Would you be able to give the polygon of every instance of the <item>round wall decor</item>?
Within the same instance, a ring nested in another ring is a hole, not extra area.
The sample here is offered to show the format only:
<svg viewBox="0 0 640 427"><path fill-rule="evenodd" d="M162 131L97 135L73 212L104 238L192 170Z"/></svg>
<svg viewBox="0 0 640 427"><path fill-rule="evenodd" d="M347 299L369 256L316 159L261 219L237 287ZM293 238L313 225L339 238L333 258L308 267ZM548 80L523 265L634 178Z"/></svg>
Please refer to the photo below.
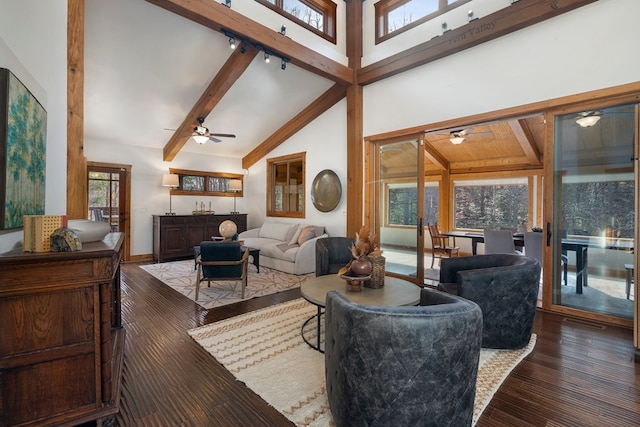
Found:
<svg viewBox="0 0 640 427"><path fill-rule="evenodd" d="M311 196L312 202L317 209L322 212L329 212L336 208L341 198L341 185L339 177L332 170L326 169L318 173L314 179L311 188Z"/></svg>

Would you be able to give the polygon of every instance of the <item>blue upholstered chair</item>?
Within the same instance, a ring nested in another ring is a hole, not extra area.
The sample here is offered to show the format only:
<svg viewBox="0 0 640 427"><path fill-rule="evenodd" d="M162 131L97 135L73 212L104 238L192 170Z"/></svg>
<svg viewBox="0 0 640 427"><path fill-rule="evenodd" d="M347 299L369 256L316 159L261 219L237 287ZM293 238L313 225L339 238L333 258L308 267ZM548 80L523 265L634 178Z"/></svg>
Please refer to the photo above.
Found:
<svg viewBox="0 0 640 427"><path fill-rule="evenodd" d="M441 262L439 290L445 291L475 302L480 306L483 316L483 333L482 348L510 349L521 348L528 344L531 336L533 324L536 312L541 266L535 259L523 255L495 254L446 259Z"/></svg>
<svg viewBox="0 0 640 427"><path fill-rule="evenodd" d="M211 281L230 280L240 280L242 284L241 297L244 298L247 283L248 269L248 260L249 250L242 251L239 241L225 241L221 242L203 241L200 245L200 254L196 260L197 267L196 290L195 300L198 300L200 283L206 280L209 287Z"/></svg>
<svg viewBox="0 0 640 427"><path fill-rule="evenodd" d="M356 239L349 237L329 237L327 238L316 240L316 267L315 272L317 276L332 274L336 274L342 267L346 265L352 260L353 256L351 252L351 247Z"/></svg>
<svg viewBox="0 0 640 427"><path fill-rule="evenodd" d="M353 303L336 291L327 293L325 320L325 368L327 397L336 426L415 426L452 427L471 426L472 420L481 340L482 316L479 307L473 302L445 293L425 288L421 292L421 306L372 306Z"/></svg>

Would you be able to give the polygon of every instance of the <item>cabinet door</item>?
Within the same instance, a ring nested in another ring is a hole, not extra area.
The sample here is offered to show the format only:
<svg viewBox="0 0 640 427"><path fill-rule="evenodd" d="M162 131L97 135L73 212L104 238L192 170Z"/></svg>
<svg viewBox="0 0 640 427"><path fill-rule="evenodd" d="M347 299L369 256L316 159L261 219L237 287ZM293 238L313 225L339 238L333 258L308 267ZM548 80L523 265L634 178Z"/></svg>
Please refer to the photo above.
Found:
<svg viewBox="0 0 640 427"><path fill-rule="evenodd" d="M167 224L162 227L160 231L161 235L160 239L162 248L161 249L162 254L165 258L182 255L185 251L185 223L181 224Z"/></svg>
<svg viewBox="0 0 640 427"><path fill-rule="evenodd" d="M202 217L198 217L190 218L187 224L186 243L185 251L188 253L193 254L193 247L199 245L202 241L207 240L211 238L206 236L206 220L204 216Z"/></svg>

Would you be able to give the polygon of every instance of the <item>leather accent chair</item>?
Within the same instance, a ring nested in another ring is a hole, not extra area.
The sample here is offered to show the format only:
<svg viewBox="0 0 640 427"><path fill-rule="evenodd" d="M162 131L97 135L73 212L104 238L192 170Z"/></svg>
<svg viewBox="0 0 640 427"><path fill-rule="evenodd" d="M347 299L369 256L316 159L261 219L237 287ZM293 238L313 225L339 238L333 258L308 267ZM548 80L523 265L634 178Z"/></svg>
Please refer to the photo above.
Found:
<svg viewBox="0 0 640 427"><path fill-rule="evenodd" d="M241 291L241 296L244 300L247 282L248 272L248 261L249 251L241 248L240 242L236 241L226 241L220 242L204 241L200 243L200 254L196 259L197 271L195 300L198 301L200 283L206 280L209 287L211 280L217 281L224 280L239 280L242 282Z"/></svg>
<svg viewBox="0 0 640 427"><path fill-rule="evenodd" d="M325 320L325 370L328 401L336 426L449 426L453 427L470 426L472 422L482 330L481 312L476 303L445 293L426 288L421 291L421 306L370 306L353 303L336 291L327 293Z"/></svg>
<svg viewBox="0 0 640 427"><path fill-rule="evenodd" d="M451 293L475 302L480 306L483 316L482 348L513 349L525 347L530 340L537 304L541 266L535 259L523 255L496 254L492 255L481 255L441 260L439 290Z"/></svg>
<svg viewBox="0 0 640 427"><path fill-rule="evenodd" d="M355 240L354 238L346 237L327 237L329 238L319 239L316 242L316 267L315 272L317 276L332 274L336 274L341 268L349 263L353 257L350 249Z"/></svg>

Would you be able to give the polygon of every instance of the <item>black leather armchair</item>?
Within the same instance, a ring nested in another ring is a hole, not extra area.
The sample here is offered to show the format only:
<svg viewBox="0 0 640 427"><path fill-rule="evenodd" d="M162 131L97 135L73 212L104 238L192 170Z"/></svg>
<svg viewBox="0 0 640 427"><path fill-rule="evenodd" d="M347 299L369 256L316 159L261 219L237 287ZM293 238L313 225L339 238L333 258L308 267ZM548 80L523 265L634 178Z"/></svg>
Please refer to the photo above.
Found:
<svg viewBox="0 0 640 427"><path fill-rule="evenodd" d="M507 254L492 254L448 259L442 260L440 271L440 283L437 289L457 295L475 302L480 306L483 316L483 329L482 348L512 349L524 347L529 342L536 312L541 266L535 259L526 256Z"/></svg>
<svg viewBox="0 0 640 427"><path fill-rule="evenodd" d="M341 268L349 263L353 257L350 249L355 239L348 237L329 237L327 238L316 240L316 268L315 272L317 276L332 274L336 274Z"/></svg>
<svg viewBox="0 0 640 427"><path fill-rule="evenodd" d="M472 421L479 357L482 325L480 308L474 303L452 295L425 288L421 292L421 306L404 306L398 307L357 305L335 291L327 293L325 320L325 364L326 386L329 404L336 426L343 426L470 426Z"/></svg>

